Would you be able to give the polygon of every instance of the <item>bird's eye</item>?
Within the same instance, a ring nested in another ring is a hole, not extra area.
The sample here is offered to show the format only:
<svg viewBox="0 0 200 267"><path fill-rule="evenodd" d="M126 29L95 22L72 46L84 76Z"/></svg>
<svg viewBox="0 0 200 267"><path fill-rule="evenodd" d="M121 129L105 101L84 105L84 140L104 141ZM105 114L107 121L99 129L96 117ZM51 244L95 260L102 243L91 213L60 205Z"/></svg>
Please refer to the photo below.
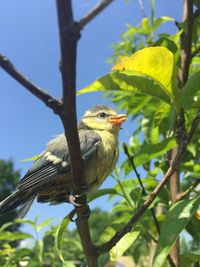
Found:
<svg viewBox="0 0 200 267"><path fill-rule="evenodd" d="M100 114L99 112L99 115L101 118L106 117L106 113L105 112L101 112Z"/></svg>

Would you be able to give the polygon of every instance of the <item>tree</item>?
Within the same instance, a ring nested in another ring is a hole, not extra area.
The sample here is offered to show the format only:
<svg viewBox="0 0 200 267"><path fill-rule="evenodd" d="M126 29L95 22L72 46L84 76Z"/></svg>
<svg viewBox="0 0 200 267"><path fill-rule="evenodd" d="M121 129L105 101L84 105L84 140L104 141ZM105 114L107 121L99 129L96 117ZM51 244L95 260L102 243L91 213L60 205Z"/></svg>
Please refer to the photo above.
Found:
<svg viewBox="0 0 200 267"><path fill-rule="evenodd" d="M76 221L78 231L89 266L98 266L97 260L100 255L109 251L111 260L116 261L118 257L126 253L131 254L138 265L143 266L152 262L152 266L157 267L166 265L173 266L196 266L199 261L199 253L196 246L199 242L198 221L199 212L195 213L200 203L200 197L196 188L199 182L199 150L198 145L199 141L198 125L200 121L199 100L199 56L200 50L199 35L200 23L199 25L200 1L185 0L183 8L183 22L178 22L169 17L154 18L154 0L152 4L151 16L143 18L139 26L129 26L127 32L122 35L122 42L115 45L115 56L122 52L126 56L120 58L115 64L112 72L99 79L78 93L83 93L101 90L107 92L114 102L127 111L138 126L133 132L129 145L123 146L127 159L113 175L116 182L116 187L100 190L89 197L89 201L107 193L112 197L118 195L122 198L114 207L112 212L120 212L120 216L110 224L100 238L101 245L95 246L91 239L87 217L88 208L85 195L80 200L81 208L75 208L78 217ZM5 57L0 57L0 65L24 86L39 98L59 115L62 120L68 142L73 169L74 183L77 193L81 193L81 187L85 185L82 175L82 167L77 135L75 105L75 80L76 46L82 28L111 1L103 1L84 18L77 23L74 22L70 1L57 0L57 5L62 55L61 64L63 87L63 101L59 102L32 84L19 73ZM60 225L56 235L56 245L60 258L64 261L61 251L62 238L64 238L64 232L70 221L68 215ZM159 33L159 26L167 22L177 24L177 34ZM183 231L189 233L191 240L190 244L179 249L180 245L179 237ZM138 172L135 167L140 167ZM145 244L150 249L145 249Z"/></svg>
<svg viewBox="0 0 200 267"><path fill-rule="evenodd" d="M1 180L0 187L0 201L1 201L14 191L16 187L19 180L20 175L19 171L16 171L14 170L13 161L9 160L0 160L0 182ZM13 221L17 216L16 210L7 214L1 215L0 218L0 227L5 223ZM16 227L12 226L8 229L17 230L18 227L15 225L15 226Z"/></svg>

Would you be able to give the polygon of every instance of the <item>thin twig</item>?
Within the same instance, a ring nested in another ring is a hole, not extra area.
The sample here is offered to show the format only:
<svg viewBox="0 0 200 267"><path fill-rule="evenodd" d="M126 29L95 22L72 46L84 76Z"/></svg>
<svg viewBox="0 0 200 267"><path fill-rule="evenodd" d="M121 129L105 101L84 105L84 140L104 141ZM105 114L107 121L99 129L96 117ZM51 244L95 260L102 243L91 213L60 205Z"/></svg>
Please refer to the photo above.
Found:
<svg viewBox="0 0 200 267"><path fill-rule="evenodd" d="M143 18L147 17L145 12L144 5L142 0L137 0L142 14Z"/></svg>
<svg viewBox="0 0 200 267"><path fill-rule="evenodd" d="M146 201L144 203L136 212L133 216L123 228L115 233L115 235L107 242L98 247L97 248L97 254L100 255L103 253L108 252L124 235L132 230L133 226L140 218L145 212L162 189L170 178L174 172L176 172L179 167L180 164L185 151L186 151L187 146L189 143L200 122L200 109L199 109L194 120L193 121L191 128L188 135L187 136L186 140L183 141L179 148L175 157L167 171L158 185L148 197Z"/></svg>
<svg viewBox="0 0 200 267"><path fill-rule="evenodd" d="M178 201L182 200L190 194L195 188L196 187L199 185L200 181L200 179L198 179L193 183L195 184L193 184L186 190L178 195L177 196L176 202L177 201Z"/></svg>
<svg viewBox="0 0 200 267"><path fill-rule="evenodd" d="M61 111L62 107L62 103L51 96L27 79L25 76L18 71L10 60L6 57L1 54L0 55L0 67L1 67L11 76L23 86L30 92L34 95L41 100L56 113L58 113Z"/></svg>
<svg viewBox="0 0 200 267"><path fill-rule="evenodd" d="M78 24L79 24L80 28L82 28L94 18L103 10L112 2L115 0L103 0L101 1L86 15L80 20Z"/></svg>
<svg viewBox="0 0 200 267"><path fill-rule="evenodd" d="M147 194L147 193L145 189L139 173L138 172L135 165L133 156L131 156L128 150L128 148L126 144L124 142L123 145L124 152L126 155L128 159L131 164L134 171L138 180L142 190L142 193L145 197ZM159 235L160 233L160 229L159 224L156 217L154 208L152 208L150 209L156 228Z"/></svg>

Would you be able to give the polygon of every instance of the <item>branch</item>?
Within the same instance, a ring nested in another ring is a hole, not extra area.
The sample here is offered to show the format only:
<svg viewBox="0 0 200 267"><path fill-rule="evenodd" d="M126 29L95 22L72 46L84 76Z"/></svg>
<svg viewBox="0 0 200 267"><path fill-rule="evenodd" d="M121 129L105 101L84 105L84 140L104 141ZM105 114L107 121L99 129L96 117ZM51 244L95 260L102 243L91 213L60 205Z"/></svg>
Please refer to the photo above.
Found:
<svg viewBox="0 0 200 267"><path fill-rule="evenodd" d="M140 218L145 212L162 189L170 178L178 169L182 159L183 155L186 150L187 146L189 143L200 122L200 109L199 109L194 120L193 121L191 128L187 137L182 143L178 149L177 153L172 162L166 173L159 184L149 196L142 206L137 210L135 214L121 230L115 233L115 235L107 242L98 247L97 248L97 254L100 255L103 253L108 252L124 235L132 230L133 226Z"/></svg>
<svg viewBox="0 0 200 267"><path fill-rule="evenodd" d="M72 12L71 1L65 0L56 0L57 8L59 28L60 39L61 61L60 65L61 67L62 80L63 94L63 111L60 115L62 120L69 149L73 175L73 179L75 192L79 196L82 192L83 178L83 170L79 139L77 127L76 104L76 63L77 43L80 36L79 30L73 20L73 16Z"/></svg>
<svg viewBox="0 0 200 267"><path fill-rule="evenodd" d="M191 59L192 35L193 31L193 0L184 0L183 17L183 22L187 22L187 28L186 32L183 32L180 39L181 43L180 60L179 76L180 88L184 88L183 87L188 78L189 70L190 63Z"/></svg>
<svg viewBox="0 0 200 267"><path fill-rule="evenodd" d="M58 17L61 57L61 64L60 64L62 76L63 98L63 111L60 115L64 128L69 150L72 169L74 190L76 195L81 195L82 191L86 191L86 181L83 172L83 164L81 154L77 125L76 106L76 64L77 44L80 37L80 28L78 24L74 22L71 1L69 0L56 0ZM85 194L77 199L77 202L82 205L80 207L76 207L77 218L76 222L78 231L87 260L87 262L89 267L98 267L97 257L94 246L92 243L88 225L89 209Z"/></svg>
<svg viewBox="0 0 200 267"><path fill-rule="evenodd" d="M17 70L9 59L1 54L0 55L0 66L13 78L17 81L23 86L30 92L34 95L41 100L56 113L58 114L61 111L62 107L62 103L51 96L27 79L26 77Z"/></svg>
<svg viewBox="0 0 200 267"><path fill-rule="evenodd" d="M114 1L112 0L103 0L101 1L86 15L80 20L78 24L79 24L80 28L82 28L88 23L95 17L103 10L112 2Z"/></svg>

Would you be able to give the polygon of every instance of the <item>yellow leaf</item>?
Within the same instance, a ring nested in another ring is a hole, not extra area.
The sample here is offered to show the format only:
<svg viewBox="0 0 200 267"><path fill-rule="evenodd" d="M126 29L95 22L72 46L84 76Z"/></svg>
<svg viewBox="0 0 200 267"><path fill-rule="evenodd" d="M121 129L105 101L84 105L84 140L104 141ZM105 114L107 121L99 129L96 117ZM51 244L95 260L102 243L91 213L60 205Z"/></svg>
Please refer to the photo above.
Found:
<svg viewBox="0 0 200 267"><path fill-rule="evenodd" d="M171 51L164 47L159 46L157 47L149 47L138 51L129 57L120 57L112 69L113 71L120 70L131 70L139 72L147 75L153 78L161 83L167 90L170 96L172 93L172 80L174 68L174 57Z"/></svg>

